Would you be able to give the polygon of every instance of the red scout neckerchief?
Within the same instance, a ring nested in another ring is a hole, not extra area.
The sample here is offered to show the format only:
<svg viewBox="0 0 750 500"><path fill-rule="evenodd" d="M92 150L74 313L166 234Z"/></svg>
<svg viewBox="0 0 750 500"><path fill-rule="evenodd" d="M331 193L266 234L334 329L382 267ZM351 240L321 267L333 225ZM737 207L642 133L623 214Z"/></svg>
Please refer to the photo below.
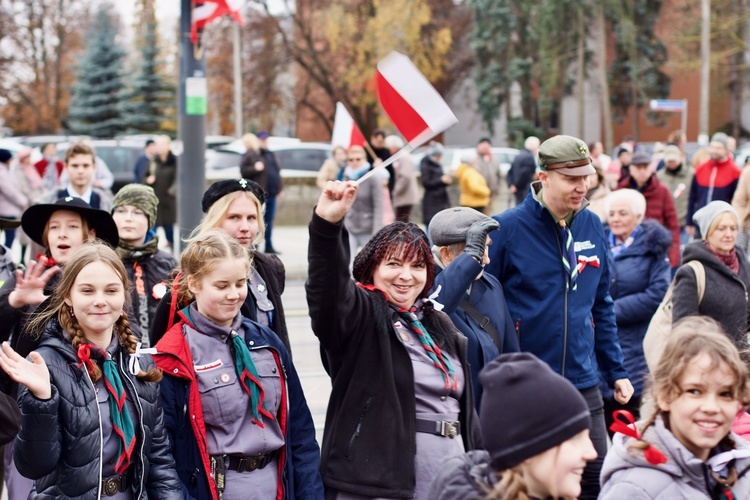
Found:
<svg viewBox="0 0 750 500"><path fill-rule="evenodd" d="M51 256L49 257L44 254L40 253L39 252L36 256L35 261L40 262L42 258L46 258L47 260L45 264L45 267L51 267L59 264L54 260Z"/></svg>
<svg viewBox="0 0 750 500"><path fill-rule="evenodd" d="M90 374L95 366L91 355L102 362L102 369L105 387L109 395L108 401L113 430L118 437L118 457L114 467L116 473L122 475L126 473L130 465L136 442L135 429L130 413L125 405L126 395L121 377L115 363L106 351L95 345L86 343L79 346L77 354L82 366L86 367Z"/></svg>
<svg viewBox="0 0 750 500"><path fill-rule="evenodd" d="M418 319L415 313L417 307L412 307L411 310L407 310L399 308L398 313L410 326L412 331L416 334L428 356L435 366L441 373L445 382L446 389L458 390L459 384L458 377L449 358L443 355L440 349ZM358 286L366 290L380 292L387 299L386 294L371 284L367 285L357 282Z"/></svg>
<svg viewBox="0 0 750 500"><path fill-rule="evenodd" d="M626 410L617 410L613 412L613 422L610 428L611 431L616 432L643 442L642 436L638 431L635 425L635 420L632 414ZM659 450L651 444L647 443L648 447L643 451L644 457L650 464L657 465L665 463L668 461L667 457ZM623 417L628 423L619 418Z"/></svg>

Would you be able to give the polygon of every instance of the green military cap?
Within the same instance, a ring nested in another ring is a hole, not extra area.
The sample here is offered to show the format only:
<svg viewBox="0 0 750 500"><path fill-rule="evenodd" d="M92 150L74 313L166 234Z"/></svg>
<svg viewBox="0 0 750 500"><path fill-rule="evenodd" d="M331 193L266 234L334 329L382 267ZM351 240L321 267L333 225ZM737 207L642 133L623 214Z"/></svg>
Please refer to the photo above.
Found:
<svg viewBox="0 0 750 500"><path fill-rule="evenodd" d="M587 145L581 140L571 136L563 135L559 135L549 139L542 143L538 150L539 165L541 170L553 171L572 176L582 176L594 174L595 170L591 162Z"/></svg>

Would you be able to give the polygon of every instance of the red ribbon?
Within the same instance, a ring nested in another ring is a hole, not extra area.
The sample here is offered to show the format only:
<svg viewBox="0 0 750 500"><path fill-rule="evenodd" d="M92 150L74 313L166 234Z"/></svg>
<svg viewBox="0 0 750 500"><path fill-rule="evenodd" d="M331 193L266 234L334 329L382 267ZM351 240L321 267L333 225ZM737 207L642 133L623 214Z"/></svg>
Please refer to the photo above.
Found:
<svg viewBox="0 0 750 500"><path fill-rule="evenodd" d="M600 268L600 262L598 256L589 257L583 256L579 256L578 259L577 271L579 275L584 270L588 264L593 267Z"/></svg>
<svg viewBox="0 0 750 500"><path fill-rule="evenodd" d="M632 414L626 410L615 410L613 413L613 422L609 429L613 432L619 433L643 442L642 436L638 431L635 425L635 420ZM647 443L648 447L644 451L644 457L650 464L657 465L668 462L667 457L659 450L655 447ZM627 422L623 421L620 417L623 417Z"/></svg>
<svg viewBox="0 0 750 500"><path fill-rule="evenodd" d="M77 354L79 359L82 363L78 366L84 365L91 374L94 369L94 363L91 359L91 344L85 343L79 346Z"/></svg>
<svg viewBox="0 0 750 500"><path fill-rule="evenodd" d="M42 258L46 258L47 260L45 265L46 267L50 267L54 266L58 264L52 257L48 257L42 253L38 253L36 256L35 261L40 262Z"/></svg>

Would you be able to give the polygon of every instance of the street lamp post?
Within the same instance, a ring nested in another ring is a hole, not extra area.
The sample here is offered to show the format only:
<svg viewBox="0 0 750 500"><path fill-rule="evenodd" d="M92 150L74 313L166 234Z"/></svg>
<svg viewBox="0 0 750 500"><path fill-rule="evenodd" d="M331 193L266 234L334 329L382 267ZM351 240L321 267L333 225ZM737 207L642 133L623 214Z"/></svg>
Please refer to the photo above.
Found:
<svg viewBox="0 0 750 500"><path fill-rule="evenodd" d="M197 47L190 39L192 12L191 0L181 0L180 39L180 80L178 96L179 101L178 106L179 117L178 134L183 146L183 153L179 156L177 174L177 218L180 237L184 239L201 220L202 212L200 201L205 190L205 150L207 95L207 88L203 52L199 42Z"/></svg>

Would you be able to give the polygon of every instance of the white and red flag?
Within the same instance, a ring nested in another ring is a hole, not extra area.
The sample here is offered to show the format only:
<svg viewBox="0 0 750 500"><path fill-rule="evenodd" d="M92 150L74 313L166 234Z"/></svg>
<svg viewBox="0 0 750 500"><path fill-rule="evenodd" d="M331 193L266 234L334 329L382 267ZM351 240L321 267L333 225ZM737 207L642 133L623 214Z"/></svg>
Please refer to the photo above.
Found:
<svg viewBox="0 0 750 500"><path fill-rule="evenodd" d="M336 102L336 107L332 137L331 142L332 147L341 146L348 150L352 146L356 145L364 147L366 142L365 138L344 105L340 102Z"/></svg>
<svg viewBox="0 0 750 500"><path fill-rule="evenodd" d="M203 30L206 25L216 19L226 15L231 15L236 22L244 27L244 22L241 12L243 6L244 0L193 0L191 32L190 39L194 44L198 42L199 31Z"/></svg>
<svg viewBox="0 0 750 500"><path fill-rule="evenodd" d="M403 136L412 148L416 147L456 124L458 120L445 101L407 56L394 51L377 64L377 85L380 103L393 124Z"/></svg>

